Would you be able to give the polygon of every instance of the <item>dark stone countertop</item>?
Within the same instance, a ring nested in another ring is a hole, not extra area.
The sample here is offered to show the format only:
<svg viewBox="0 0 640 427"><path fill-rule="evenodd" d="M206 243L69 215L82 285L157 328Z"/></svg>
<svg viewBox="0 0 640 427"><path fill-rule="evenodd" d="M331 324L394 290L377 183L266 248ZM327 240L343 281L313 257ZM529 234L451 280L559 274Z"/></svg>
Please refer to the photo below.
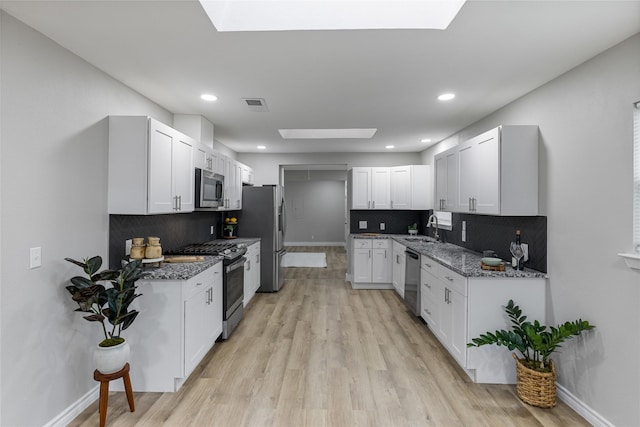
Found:
<svg viewBox="0 0 640 427"><path fill-rule="evenodd" d="M413 250L432 259L444 266L465 277L478 278L484 277L491 278L548 278L547 274L534 270L525 268L524 270L518 271L512 268L509 262L505 262L506 269L504 272L485 270L481 269L481 264L482 254L448 243L437 243L433 238L422 235L416 236L389 234L382 234L374 236L365 233L361 234L352 233L350 237L358 239L392 239Z"/></svg>

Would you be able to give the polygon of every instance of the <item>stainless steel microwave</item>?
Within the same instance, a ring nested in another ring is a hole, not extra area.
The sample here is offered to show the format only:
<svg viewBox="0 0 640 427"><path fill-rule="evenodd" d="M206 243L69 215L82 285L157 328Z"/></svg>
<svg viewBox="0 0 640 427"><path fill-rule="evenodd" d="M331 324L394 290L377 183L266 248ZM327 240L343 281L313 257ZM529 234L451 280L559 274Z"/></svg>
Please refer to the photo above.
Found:
<svg viewBox="0 0 640 427"><path fill-rule="evenodd" d="M195 193L196 209L209 209L221 207L224 203L224 176L204 170L196 168L195 172Z"/></svg>

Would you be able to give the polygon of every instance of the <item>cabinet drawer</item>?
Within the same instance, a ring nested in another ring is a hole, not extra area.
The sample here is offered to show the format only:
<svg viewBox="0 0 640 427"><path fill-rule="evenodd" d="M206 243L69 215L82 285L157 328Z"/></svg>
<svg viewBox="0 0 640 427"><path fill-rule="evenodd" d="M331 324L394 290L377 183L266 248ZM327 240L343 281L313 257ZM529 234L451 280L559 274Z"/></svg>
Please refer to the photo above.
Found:
<svg viewBox="0 0 640 427"><path fill-rule="evenodd" d="M438 263L432 259L426 256L422 255L421 256L421 268L426 271L436 276L440 275L439 274Z"/></svg>
<svg viewBox="0 0 640 427"><path fill-rule="evenodd" d="M465 277L460 275L445 267L440 265L437 267L440 271L439 277L447 288L457 291L460 295L467 296L467 281Z"/></svg>
<svg viewBox="0 0 640 427"><path fill-rule="evenodd" d="M189 299L192 296L200 292L207 287L211 287L214 281L214 274L215 266L214 268L210 268L202 272L185 282L183 282L182 288L183 300Z"/></svg>
<svg viewBox="0 0 640 427"><path fill-rule="evenodd" d="M374 239L371 241L374 249L387 249L390 247L390 243L388 239Z"/></svg>
<svg viewBox="0 0 640 427"><path fill-rule="evenodd" d="M372 243L371 239L354 239L353 246L356 249L368 249L372 248Z"/></svg>

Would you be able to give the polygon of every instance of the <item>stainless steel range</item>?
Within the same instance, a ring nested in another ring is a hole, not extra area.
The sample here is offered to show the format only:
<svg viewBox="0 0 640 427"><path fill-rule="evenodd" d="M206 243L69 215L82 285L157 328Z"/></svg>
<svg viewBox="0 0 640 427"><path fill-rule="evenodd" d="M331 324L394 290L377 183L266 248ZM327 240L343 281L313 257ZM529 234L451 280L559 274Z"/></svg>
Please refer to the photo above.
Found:
<svg viewBox="0 0 640 427"><path fill-rule="evenodd" d="M223 257L223 269L225 273L223 276L223 328L222 339L227 339L239 323L243 316L244 280L244 264L246 260L244 256L247 250L243 245L239 245L229 242L211 241L198 244L192 244L170 252L167 254L176 255L215 255Z"/></svg>

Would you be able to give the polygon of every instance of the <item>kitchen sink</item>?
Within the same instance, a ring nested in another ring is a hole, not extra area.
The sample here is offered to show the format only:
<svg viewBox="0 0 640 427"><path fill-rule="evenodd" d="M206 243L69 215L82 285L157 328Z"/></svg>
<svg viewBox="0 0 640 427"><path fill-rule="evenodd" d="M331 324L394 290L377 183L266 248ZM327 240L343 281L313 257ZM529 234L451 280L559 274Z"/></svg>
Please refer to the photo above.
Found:
<svg viewBox="0 0 640 427"><path fill-rule="evenodd" d="M440 243L434 239L434 238L426 236L410 236L408 237L403 237L403 239L410 242L431 243Z"/></svg>

